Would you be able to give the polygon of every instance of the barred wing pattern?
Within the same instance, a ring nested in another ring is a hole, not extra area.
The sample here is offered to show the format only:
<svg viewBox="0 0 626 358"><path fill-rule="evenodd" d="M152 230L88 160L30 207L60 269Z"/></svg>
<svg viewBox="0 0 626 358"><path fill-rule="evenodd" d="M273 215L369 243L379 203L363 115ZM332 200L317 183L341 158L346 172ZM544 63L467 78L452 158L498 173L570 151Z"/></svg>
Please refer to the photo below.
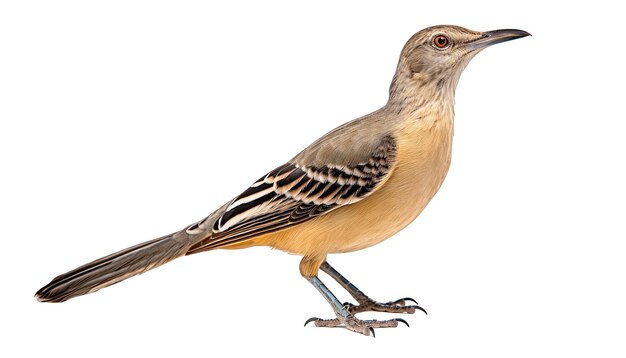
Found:
<svg viewBox="0 0 626 358"><path fill-rule="evenodd" d="M240 195L228 204L225 210L215 221L212 228L212 235L192 246L187 254L230 245L263 234L269 233L295 225L338 208L361 200L377 189L378 185L390 172L395 160L396 150L395 140L390 137L385 137L366 162L351 166L330 164L319 167L313 166L300 166L291 162L277 168L259 179Z"/></svg>

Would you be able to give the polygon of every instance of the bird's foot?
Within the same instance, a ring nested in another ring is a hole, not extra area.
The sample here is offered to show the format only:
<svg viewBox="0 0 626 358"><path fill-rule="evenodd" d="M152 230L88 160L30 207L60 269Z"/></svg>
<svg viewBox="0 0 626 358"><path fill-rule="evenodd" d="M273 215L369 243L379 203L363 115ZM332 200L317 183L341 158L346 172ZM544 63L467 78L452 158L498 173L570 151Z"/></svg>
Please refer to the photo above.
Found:
<svg viewBox="0 0 626 358"><path fill-rule="evenodd" d="M360 320L351 314L347 316L337 315L337 318L333 319L322 319L315 317L309 319L305 322L305 326L313 321L316 327L342 327L354 332L360 333L366 336L371 336L375 337L375 333L374 328L396 328L400 322L404 324L408 327L410 325L404 320L399 318L387 320Z"/></svg>
<svg viewBox="0 0 626 358"><path fill-rule="evenodd" d="M343 304L349 312L353 315L357 313L370 311L394 313L405 313L412 314L419 310L427 314L426 310L419 306L415 300L408 297L385 303L376 302L368 297L364 297L363 299L358 299L359 304L354 304L347 302ZM415 303L414 305L408 305L409 301Z"/></svg>

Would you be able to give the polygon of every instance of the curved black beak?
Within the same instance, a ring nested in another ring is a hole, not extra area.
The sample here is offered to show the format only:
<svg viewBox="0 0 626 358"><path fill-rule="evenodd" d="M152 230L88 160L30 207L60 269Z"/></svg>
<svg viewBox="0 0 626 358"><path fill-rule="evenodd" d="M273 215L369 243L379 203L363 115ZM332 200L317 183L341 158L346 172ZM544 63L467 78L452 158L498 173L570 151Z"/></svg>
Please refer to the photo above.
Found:
<svg viewBox="0 0 626 358"><path fill-rule="evenodd" d="M478 49L482 49L492 45L528 36L531 36L531 34L527 32L522 30L512 29L504 29L500 30L496 30L492 31L484 32L482 37L478 39L467 44L467 45L471 50Z"/></svg>

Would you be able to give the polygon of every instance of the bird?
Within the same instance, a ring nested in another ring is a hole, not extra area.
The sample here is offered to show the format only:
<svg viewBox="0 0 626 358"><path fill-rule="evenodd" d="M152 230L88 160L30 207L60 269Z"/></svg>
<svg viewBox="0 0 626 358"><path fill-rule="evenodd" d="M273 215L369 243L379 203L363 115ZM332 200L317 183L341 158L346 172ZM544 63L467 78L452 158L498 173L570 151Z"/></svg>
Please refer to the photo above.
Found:
<svg viewBox="0 0 626 358"><path fill-rule="evenodd" d="M378 110L348 122L332 130L311 144L290 160L262 176L242 192L206 217L171 234L136 245L88 263L57 277L36 292L35 297L41 302L60 302L101 289L157 267L179 257L217 249L241 249L257 246L266 246L302 256L299 266L300 274L315 287L332 308L335 317L329 319L311 318L305 321L319 327L341 327L367 336L375 334L374 328L398 327L399 322L408 325L405 319L369 320L356 318L356 313L377 311L398 314L426 311L409 297L383 303L373 300L330 265L326 258L330 254L353 252L375 245L391 237L416 219L440 188L450 166L453 134L455 93L461 74L474 56L491 45L528 36L526 31L509 29L481 32L451 25L439 25L426 28L414 34L403 47L390 87L387 103ZM340 302L319 278L320 270L332 278L356 300L357 304Z"/></svg>

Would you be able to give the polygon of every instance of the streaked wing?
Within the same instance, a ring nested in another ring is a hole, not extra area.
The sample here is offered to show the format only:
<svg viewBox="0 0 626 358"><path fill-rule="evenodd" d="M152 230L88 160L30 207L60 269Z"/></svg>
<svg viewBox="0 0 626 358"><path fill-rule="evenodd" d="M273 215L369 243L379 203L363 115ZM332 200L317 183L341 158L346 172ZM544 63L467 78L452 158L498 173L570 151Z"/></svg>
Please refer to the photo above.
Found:
<svg viewBox="0 0 626 358"><path fill-rule="evenodd" d="M229 203L222 214L213 222L212 235L190 247L189 254L196 252L229 245L263 234L269 233L295 225L324 214L337 208L357 202L371 194L391 171L395 160L396 148L395 139L386 136L375 149L367 161L351 166L336 164L328 164L320 167L299 165L292 163L288 163L275 169L259 179L240 195Z"/></svg>

